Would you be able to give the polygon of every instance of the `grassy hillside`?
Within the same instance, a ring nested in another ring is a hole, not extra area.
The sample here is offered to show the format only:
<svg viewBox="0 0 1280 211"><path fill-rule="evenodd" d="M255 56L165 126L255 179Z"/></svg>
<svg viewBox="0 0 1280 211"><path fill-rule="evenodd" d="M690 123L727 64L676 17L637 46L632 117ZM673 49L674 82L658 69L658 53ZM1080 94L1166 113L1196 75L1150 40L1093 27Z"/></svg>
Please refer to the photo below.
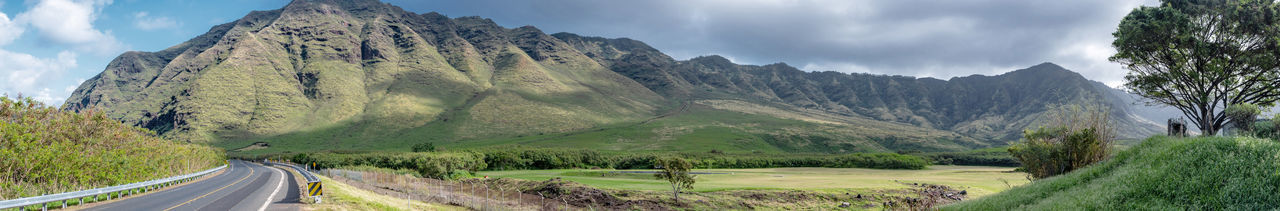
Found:
<svg viewBox="0 0 1280 211"><path fill-rule="evenodd" d="M77 113L61 111L30 99L14 99L0 96L0 170L0 200L40 195L123 184L191 173L223 164L223 150L202 145L181 143L158 138L148 130L123 124L91 109Z"/></svg>
<svg viewBox="0 0 1280 211"><path fill-rule="evenodd" d="M728 152L819 152L839 153L860 152L893 152L901 150L940 151L955 151L989 146L975 140L951 132L850 117L835 117L818 113L808 113L736 101L698 101L676 108L669 113L646 120L616 123L573 132L467 138L455 128L468 126L462 121L436 122L423 127L378 133L362 133L364 127L375 127L375 123L361 122L318 130L297 132L266 138L219 142L217 146L235 150L259 141L269 143L271 147L242 151L233 151L234 154L255 155L295 152L328 151L336 149L360 151L408 151L413 144L429 142L449 150L509 146L524 146L558 148L570 148L633 152L660 151L707 152L713 150Z"/></svg>
<svg viewBox="0 0 1280 211"><path fill-rule="evenodd" d="M1233 138L1221 137L1187 138L1154 137L1101 163L1063 175L1052 177L983 198L941 208L945 210L1263 210L1280 208L1280 147L1280 143L1270 140L1251 138Z"/></svg>

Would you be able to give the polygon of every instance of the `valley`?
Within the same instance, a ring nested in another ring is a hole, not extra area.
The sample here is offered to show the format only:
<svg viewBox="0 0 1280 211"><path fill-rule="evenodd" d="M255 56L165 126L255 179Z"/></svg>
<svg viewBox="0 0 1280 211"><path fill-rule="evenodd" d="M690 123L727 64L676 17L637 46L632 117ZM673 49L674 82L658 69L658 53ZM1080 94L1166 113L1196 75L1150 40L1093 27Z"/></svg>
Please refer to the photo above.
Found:
<svg viewBox="0 0 1280 211"><path fill-rule="evenodd" d="M650 1L636 2L488 2L477 8L454 7L476 3L361 0L305 0L223 3L199 10L234 11L235 16L145 11L175 5L138 7L135 2L32 0L17 6L27 9L12 17L0 10L0 48L0 64L0 208L129 210L150 207L247 210L1154 210L1266 210L1279 208L1280 115L1273 110L1280 98L1280 15L1280 2L1264 1L1061 2L955 4L948 2L901 5L894 1L844 2L799 1L765 2ZM95 21L137 29L96 30ZM124 13L111 4L133 5Z"/></svg>

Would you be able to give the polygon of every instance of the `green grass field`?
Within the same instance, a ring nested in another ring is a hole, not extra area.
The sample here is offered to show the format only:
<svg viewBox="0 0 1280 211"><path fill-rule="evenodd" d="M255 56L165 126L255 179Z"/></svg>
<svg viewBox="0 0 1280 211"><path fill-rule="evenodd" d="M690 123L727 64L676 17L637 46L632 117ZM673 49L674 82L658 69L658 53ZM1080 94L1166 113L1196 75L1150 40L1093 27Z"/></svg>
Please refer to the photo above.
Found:
<svg viewBox="0 0 1280 211"><path fill-rule="evenodd" d="M1028 182L1024 173L1012 172L1013 168L1005 167L963 166L932 166L924 170L891 170L848 168L776 168L754 169L698 169L693 172L731 173L729 174L708 174L698 175L694 191L704 192L728 190L751 190L760 189L832 191L852 190L867 191L897 189L905 189L909 187L895 182L941 184L968 191L970 197L978 197L999 192ZM511 178L531 180L544 180L555 178L582 183L596 188L619 190L641 190L670 191L670 186L664 181L653 179L652 174L615 174L607 173L618 170L515 170L511 171L482 171L477 174L494 178Z"/></svg>

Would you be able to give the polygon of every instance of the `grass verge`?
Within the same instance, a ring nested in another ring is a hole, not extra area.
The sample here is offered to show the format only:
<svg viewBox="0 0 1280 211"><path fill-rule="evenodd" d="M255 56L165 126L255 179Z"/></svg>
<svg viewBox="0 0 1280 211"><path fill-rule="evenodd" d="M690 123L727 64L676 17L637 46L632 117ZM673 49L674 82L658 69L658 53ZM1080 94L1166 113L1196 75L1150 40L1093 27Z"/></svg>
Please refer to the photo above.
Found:
<svg viewBox="0 0 1280 211"><path fill-rule="evenodd" d="M340 182L335 181L327 177L317 175L321 180L324 187L325 194L322 198L322 203L315 204L311 204L304 210L380 210L387 211L410 210L467 210L460 207L428 203L415 200L410 201L404 198L382 195L350 186Z"/></svg>

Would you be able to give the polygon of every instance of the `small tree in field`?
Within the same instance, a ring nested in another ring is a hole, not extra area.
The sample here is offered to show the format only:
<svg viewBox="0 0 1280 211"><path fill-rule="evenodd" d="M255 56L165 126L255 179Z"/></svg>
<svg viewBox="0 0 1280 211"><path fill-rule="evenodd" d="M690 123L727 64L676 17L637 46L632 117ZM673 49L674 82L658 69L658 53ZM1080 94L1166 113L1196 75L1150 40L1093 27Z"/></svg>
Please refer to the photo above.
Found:
<svg viewBox="0 0 1280 211"><path fill-rule="evenodd" d="M415 144L412 148L412 152L432 152L436 151L436 148L433 143L429 142L425 142L423 143Z"/></svg>
<svg viewBox="0 0 1280 211"><path fill-rule="evenodd" d="M659 168L662 170L655 174L655 177L660 179L667 180L672 186L674 199L678 204L678 194L681 189L692 189L695 182L694 176L689 174L692 164L685 159L673 157L655 159L654 166Z"/></svg>

